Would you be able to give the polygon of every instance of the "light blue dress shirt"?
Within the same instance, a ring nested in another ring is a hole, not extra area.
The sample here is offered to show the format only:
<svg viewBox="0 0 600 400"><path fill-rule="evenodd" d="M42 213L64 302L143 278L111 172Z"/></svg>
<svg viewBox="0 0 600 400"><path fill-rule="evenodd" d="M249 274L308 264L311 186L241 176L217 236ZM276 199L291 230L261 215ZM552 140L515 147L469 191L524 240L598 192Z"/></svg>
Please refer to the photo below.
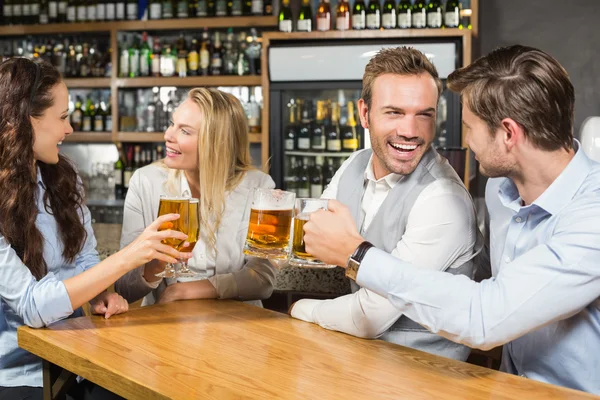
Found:
<svg viewBox="0 0 600 400"><path fill-rule="evenodd" d="M502 370L540 381L594 393L600 394L600 234L600 165L589 159L576 142L576 155L559 176L533 204L523 207L515 184L508 178L490 179L486 191L486 201L490 216L490 255L492 278L478 283L464 277L414 267L378 249L368 251L356 278L359 284L387 297L407 316L435 333L475 348L488 349L505 343Z"/></svg>
<svg viewBox="0 0 600 400"><path fill-rule="evenodd" d="M81 251L73 263L67 262L62 255L63 247L54 217L47 212L43 204L45 188L38 170L37 216L36 225L44 237L44 243L36 244L44 247L43 256L49 272L40 281L36 280L2 235L0 237L0 386L42 386L41 359L18 347L16 329L24 324L34 327L42 327L70 316L83 316L81 309L73 311L68 293L62 281L74 276L97 264L99 259L96 249L96 242L91 225L91 216L88 209L84 207L83 221L88 236Z"/></svg>

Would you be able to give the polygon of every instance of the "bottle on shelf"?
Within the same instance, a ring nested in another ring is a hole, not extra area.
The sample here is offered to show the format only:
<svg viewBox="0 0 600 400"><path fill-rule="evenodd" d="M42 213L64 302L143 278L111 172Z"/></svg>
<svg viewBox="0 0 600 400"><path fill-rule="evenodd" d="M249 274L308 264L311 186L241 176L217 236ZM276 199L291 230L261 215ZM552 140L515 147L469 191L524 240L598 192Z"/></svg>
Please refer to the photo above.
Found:
<svg viewBox="0 0 600 400"><path fill-rule="evenodd" d="M347 107L347 113L348 113L346 126L342 129L342 151L347 152L353 152L358 150L359 146L359 138L358 133L356 127L356 121L354 113L354 102L348 102Z"/></svg>
<svg viewBox="0 0 600 400"><path fill-rule="evenodd" d="M227 0L215 0L215 15L218 17L223 17L227 16Z"/></svg>
<svg viewBox="0 0 600 400"><path fill-rule="evenodd" d="M70 118L70 123L73 129L73 131L78 132L82 131L83 115L82 105L82 101L80 97L78 96L77 95L76 101L75 108L73 112L71 113Z"/></svg>
<svg viewBox="0 0 600 400"><path fill-rule="evenodd" d="M47 0L40 0L39 7L39 18L38 22L41 24L48 24L50 23L49 12L49 4Z"/></svg>
<svg viewBox="0 0 600 400"><path fill-rule="evenodd" d="M460 20L461 4L459 0L448 0L445 7L444 20L444 26L447 28L461 28L460 24Z"/></svg>
<svg viewBox="0 0 600 400"><path fill-rule="evenodd" d="M235 75L238 48L234 42L234 36L233 29L229 28L227 32L226 38L223 44L224 51L223 58L223 71L225 75Z"/></svg>
<svg viewBox="0 0 600 400"><path fill-rule="evenodd" d="M217 76L223 74L223 55L222 44L220 38L220 33L217 31L214 36L214 45L212 49L211 59L210 70L211 75Z"/></svg>
<svg viewBox="0 0 600 400"><path fill-rule="evenodd" d="M397 20L396 9L396 5L395 0L385 0L383 5L382 18L382 24L381 24L384 29L392 29L396 28Z"/></svg>
<svg viewBox="0 0 600 400"><path fill-rule="evenodd" d="M296 177L298 175L297 190L297 196L300 198L310 198L310 179L308 163L308 157L303 157L302 161L297 167Z"/></svg>
<svg viewBox="0 0 600 400"><path fill-rule="evenodd" d="M400 0L398 4L397 21L397 27L401 29L407 29L411 28L412 24L412 5L410 0Z"/></svg>
<svg viewBox="0 0 600 400"><path fill-rule="evenodd" d="M115 10L115 19L119 21L122 21L126 19L126 7L125 0L114 0L116 1Z"/></svg>
<svg viewBox="0 0 600 400"><path fill-rule="evenodd" d="M297 23L297 31L302 32L311 32L313 27L312 26L312 20L313 14L310 0L302 0L302 4L299 13Z"/></svg>
<svg viewBox="0 0 600 400"><path fill-rule="evenodd" d="M320 156L315 157L315 161L312 165L310 171L310 198L320 198L322 194L324 189L323 172L323 158L324 157Z"/></svg>
<svg viewBox="0 0 600 400"><path fill-rule="evenodd" d="M106 105L104 121L104 130L107 132L112 132L113 127L112 124L112 106L111 101L112 103L112 99L109 95Z"/></svg>
<svg viewBox="0 0 600 400"><path fill-rule="evenodd" d="M286 157L284 161L284 190L292 192L297 194L296 188L297 176L295 175L296 169L296 158L292 156L288 158Z"/></svg>
<svg viewBox="0 0 600 400"><path fill-rule="evenodd" d="M246 52L248 59L250 70L251 75L261 75L261 45L258 40L258 36L257 32L255 28L250 28L250 42L246 48Z"/></svg>
<svg viewBox="0 0 600 400"><path fill-rule="evenodd" d="M147 32L143 32L142 37L142 41L139 53L139 66L140 76L147 77L151 75L152 69L151 71L152 65L152 52L149 45L148 40L148 36Z"/></svg>
<svg viewBox="0 0 600 400"><path fill-rule="evenodd" d="M96 6L96 20L99 21L105 21L106 19L106 0L98 0Z"/></svg>
<svg viewBox="0 0 600 400"><path fill-rule="evenodd" d="M250 93L250 97L248 105L248 121L249 129L250 133L261 133L261 109L259 104L256 100L255 92L255 88L251 88Z"/></svg>
<svg viewBox="0 0 600 400"><path fill-rule="evenodd" d="M82 55L79 64L79 76L83 78L88 78L91 74L91 59L89 53L89 46L86 42L83 45Z"/></svg>
<svg viewBox="0 0 600 400"><path fill-rule="evenodd" d="M298 133L297 145L297 149L301 151L310 151L311 147L312 120L312 100L301 101L301 100L297 102L302 111L301 117L302 115L301 124Z"/></svg>
<svg viewBox="0 0 600 400"><path fill-rule="evenodd" d="M151 59L151 72L152 76L157 77L161 75L160 71L161 65L161 49L160 40L156 36L153 40L153 49Z"/></svg>
<svg viewBox="0 0 600 400"><path fill-rule="evenodd" d="M206 4L207 14L208 17L212 17L216 16L216 0L206 0Z"/></svg>
<svg viewBox="0 0 600 400"><path fill-rule="evenodd" d="M67 19L68 0L58 0L57 21L55 22L63 23L68 22Z"/></svg>
<svg viewBox="0 0 600 400"><path fill-rule="evenodd" d="M123 151L121 143L117 143L118 159L114 165L113 173L113 177L115 184L115 199L124 199L123 188L123 176L125 165L123 158L122 151Z"/></svg>
<svg viewBox="0 0 600 400"><path fill-rule="evenodd" d="M174 2L171 0L162 0L161 2L162 8L161 6L162 11L161 15L162 19L170 19L174 18L176 11L176 5L172 3Z"/></svg>
<svg viewBox="0 0 600 400"><path fill-rule="evenodd" d="M23 0L22 3L22 20L24 24L31 24L31 5L29 0Z"/></svg>
<svg viewBox="0 0 600 400"><path fill-rule="evenodd" d="M367 29L380 29L381 25L381 13L379 0L370 0L369 3L366 14L366 25Z"/></svg>
<svg viewBox="0 0 600 400"><path fill-rule="evenodd" d="M327 152L337 152L341 151L342 147L342 142L339 124L341 108L339 103L333 101L332 106L331 124L327 126Z"/></svg>
<svg viewBox="0 0 600 400"><path fill-rule="evenodd" d="M124 170L123 177L123 197L124 199L126 195L129 187L129 183L132 175L134 171L133 166L133 149L134 148L130 147L127 150L127 162Z"/></svg>
<svg viewBox="0 0 600 400"><path fill-rule="evenodd" d="M289 114L289 123L286 128L284 139L284 149L287 151L292 151L296 150L297 131L297 127L295 118L296 114L296 105L293 99L288 106Z"/></svg>
<svg viewBox="0 0 600 400"><path fill-rule="evenodd" d="M425 0L415 0L415 1L412 7L412 28L423 29L427 27L427 6Z"/></svg>
<svg viewBox="0 0 600 400"><path fill-rule="evenodd" d="M187 69L188 75L193 76L197 76L199 73L199 48L197 39L193 38L191 42L190 49L187 56Z"/></svg>
<svg viewBox="0 0 600 400"><path fill-rule="evenodd" d="M364 30L366 27L366 6L364 0L356 0L353 7L352 16L352 29L357 30Z"/></svg>
<svg viewBox="0 0 600 400"><path fill-rule="evenodd" d="M75 0L69 0L67 4L67 11L66 15L67 21L65 22L73 23L77 21L77 12L78 8L76 4Z"/></svg>
<svg viewBox="0 0 600 400"><path fill-rule="evenodd" d="M90 96L88 96L83 114L82 131L85 132L91 132L92 130L92 125L93 117L95 114L95 106L93 102L92 101Z"/></svg>
<svg viewBox="0 0 600 400"><path fill-rule="evenodd" d="M347 0L340 0L337 5L336 12L336 30L343 31L351 29L350 16L350 6Z"/></svg>
<svg viewBox="0 0 600 400"><path fill-rule="evenodd" d="M334 158L328 158L327 161L327 166L324 168L323 173L323 184L325 190L330 183L331 183L332 179L334 176L337 169L336 165L334 163Z"/></svg>
<svg viewBox="0 0 600 400"><path fill-rule="evenodd" d="M427 26L430 28L441 28L443 21L441 0L430 0L427 6Z"/></svg>
<svg viewBox="0 0 600 400"><path fill-rule="evenodd" d="M204 28L204 31L202 35L202 39L201 46L199 54L200 60L200 75L204 76L208 76L210 71L210 51L211 45L210 40L210 36L207 28Z"/></svg>
<svg viewBox="0 0 600 400"><path fill-rule="evenodd" d="M311 151L323 152L326 148L326 134L325 129L327 114L326 106L325 101L321 100L317 100L316 120L313 128L311 138Z"/></svg>
<svg viewBox="0 0 600 400"><path fill-rule="evenodd" d="M235 74L239 76L244 76L250 74L250 61L247 54L247 47L246 36L245 32L240 32L238 39L239 47L236 64L234 68L235 68Z"/></svg>
<svg viewBox="0 0 600 400"><path fill-rule="evenodd" d="M178 0L177 3L177 14L176 12L177 17L182 19L188 17L188 12L189 4L188 0ZM189 1L193 3L193 0Z"/></svg>
<svg viewBox="0 0 600 400"><path fill-rule="evenodd" d="M279 31L284 32L292 32L293 28L292 27L292 13L290 5L290 0L282 0L281 6L278 19L278 23Z"/></svg>
<svg viewBox="0 0 600 400"><path fill-rule="evenodd" d="M106 106L104 102L102 101L97 101L95 104L95 109L93 117L93 131L96 132L104 132L105 126L104 128L104 123L105 115L104 110Z"/></svg>
<svg viewBox="0 0 600 400"><path fill-rule="evenodd" d="M13 7L12 0L4 0L2 10L3 12L2 17L2 21L3 25L7 26L12 24L13 22L13 17L12 13L13 11Z"/></svg>
<svg viewBox="0 0 600 400"><path fill-rule="evenodd" d="M252 15L263 15L263 12L264 4L263 0L251 0L251 11Z"/></svg>
<svg viewBox="0 0 600 400"><path fill-rule="evenodd" d="M86 1L80 0L77 4L77 12L76 21L79 22L86 22L87 20L87 6L85 2Z"/></svg>
<svg viewBox="0 0 600 400"><path fill-rule="evenodd" d="M97 7L97 1L95 0L87 0L86 14L86 18L87 22L96 22L97 20L97 13L96 15Z"/></svg>
<svg viewBox="0 0 600 400"><path fill-rule="evenodd" d="M263 0L263 15L268 16L273 15L273 11L272 0Z"/></svg>
<svg viewBox="0 0 600 400"><path fill-rule="evenodd" d="M187 77L187 60L188 52L186 46L186 42L182 33L177 40L176 44L177 52L177 59L176 72L179 77Z"/></svg>
<svg viewBox="0 0 600 400"><path fill-rule="evenodd" d="M153 94L153 100L155 112L154 120L158 132L165 132L168 127L169 122L166 110L166 106L161 100L159 94L159 88L157 87L153 89L154 96Z"/></svg>
<svg viewBox="0 0 600 400"><path fill-rule="evenodd" d="M138 4L137 0L127 0L126 5L126 19L131 21L132 20L137 20L138 18Z"/></svg>
<svg viewBox="0 0 600 400"><path fill-rule="evenodd" d="M177 57L176 53L170 44L166 44L163 49L160 59L161 67L160 71L162 76L166 77L170 77L174 76L176 71Z"/></svg>
<svg viewBox="0 0 600 400"><path fill-rule="evenodd" d="M25 23L24 22L23 17L23 2L20 0L13 0L12 15L12 23L16 25Z"/></svg>
<svg viewBox="0 0 600 400"><path fill-rule="evenodd" d="M139 39L135 38L131 46L128 50L129 56L129 77L133 78L140 76L140 60Z"/></svg>
<svg viewBox="0 0 600 400"><path fill-rule="evenodd" d="M151 0L149 1L148 10L148 18L151 20L158 20L162 18L162 7L161 0Z"/></svg>
<svg viewBox="0 0 600 400"><path fill-rule="evenodd" d="M105 13L105 20L111 22L116 20L116 5L115 0L106 0Z"/></svg>
<svg viewBox="0 0 600 400"><path fill-rule="evenodd" d="M316 25L317 31L331 31L331 10L329 0L320 0L317 11L316 16Z"/></svg>
<svg viewBox="0 0 600 400"><path fill-rule="evenodd" d="M228 0L227 3L227 15L230 16L242 16L243 14L243 1L241 0Z"/></svg>

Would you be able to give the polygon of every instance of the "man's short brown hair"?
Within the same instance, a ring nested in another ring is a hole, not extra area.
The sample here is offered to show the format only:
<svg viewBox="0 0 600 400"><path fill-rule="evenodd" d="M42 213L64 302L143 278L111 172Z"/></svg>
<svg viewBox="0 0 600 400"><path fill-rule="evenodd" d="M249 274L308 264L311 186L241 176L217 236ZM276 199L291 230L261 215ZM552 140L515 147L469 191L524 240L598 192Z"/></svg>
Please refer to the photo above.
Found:
<svg viewBox="0 0 600 400"><path fill-rule="evenodd" d="M373 87L375 79L380 76L386 74L411 75L419 75L427 73L433 78L438 89L438 98L442 91L442 83L440 79L436 68L422 52L410 47L395 47L380 50L369 62L366 67L363 77L363 86L361 96L369 108L371 107L372 95Z"/></svg>
<svg viewBox="0 0 600 400"><path fill-rule="evenodd" d="M485 122L492 133L496 132L504 118L511 118L522 127L528 140L538 148L549 151L553 151L563 148L568 150L573 147L574 89L567 72L554 58L539 49L518 45L496 49L473 63L450 74L447 84L450 90L461 94L462 99L473 113Z"/></svg>

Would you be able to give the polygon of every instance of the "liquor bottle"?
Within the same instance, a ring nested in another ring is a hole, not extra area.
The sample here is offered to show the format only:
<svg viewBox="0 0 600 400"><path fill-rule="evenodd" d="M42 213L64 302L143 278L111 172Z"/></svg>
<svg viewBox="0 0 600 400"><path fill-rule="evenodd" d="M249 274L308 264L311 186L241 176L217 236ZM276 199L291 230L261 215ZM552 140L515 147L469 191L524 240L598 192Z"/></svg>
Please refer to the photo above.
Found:
<svg viewBox="0 0 600 400"><path fill-rule="evenodd" d="M461 4L459 0L448 0L446 4L444 18L444 26L447 28L460 28L460 18Z"/></svg>
<svg viewBox="0 0 600 400"><path fill-rule="evenodd" d="M31 12L30 19L30 24L35 24L39 23L40 17L39 18L40 10L40 4L39 0L30 0L30 14Z"/></svg>
<svg viewBox="0 0 600 400"><path fill-rule="evenodd" d="M397 26L398 28L405 29L411 28L412 24L412 5L410 0L400 0L398 4L398 11L397 20L398 18Z"/></svg>
<svg viewBox="0 0 600 400"><path fill-rule="evenodd" d="M111 106L112 100L110 96L109 95L108 101L106 105L104 121L104 130L107 132L112 132L113 127L112 126L112 104Z"/></svg>
<svg viewBox="0 0 600 400"><path fill-rule="evenodd" d="M198 0L190 0L188 3L188 18L193 18L197 17Z"/></svg>
<svg viewBox="0 0 600 400"><path fill-rule="evenodd" d="M104 130L104 108L106 107L103 101L101 102L96 102L95 107L95 111L93 117L93 131L96 132L103 132Z"/></svg>
<svg viewBox="0 0 600 400"><path fill-rule="evenodd" d="M338 102L332 102L332 109L331 124L327 126L327 152L337 152L341 151L342 143L339 124L341 108Z"/></svg>
<svg viewBox="0 0 600 400"><path fill-rule="evenodd" d="M92 130L92 124L93 116L95 113L95 107L90 97L88 97L85 108L83 112L83 116L82 129L85 132L91 132Z"/></svg>
<svg viewBox="0 0 600 400"><path fill-rule="evenodd" d="M76 17L77 11L77 7L75 1L76 0L69 0L67 4L67 8L66 17L67 21L66 22L72 23L76 22L77 18Z"/></svg>
<svg viewBox="0 0 600 400"><path fill-rule="evenodd" d="M172 121L172 115L178 103L175 90L174 90L169 93L169 100L165 106L166 112L166 120L168 121Z"/></svg>
<svg viewBox="0 0 600 400"><path fill-rule="evenodd" d="M253 15L252 14L252 0L242 0L242 15L247 16Z"/></svg>
<svg viewBox="0 0 600 400"><path fill-rule="evenodd" d="M82 55L79 62L79 76L83 78L89 77L91 74L91 59L89 53L89 46L86 42L85 44L84 42L83 47Z"/></svg>
<svg viewBox="0 0 600 400"><path fill-rule="evenodd" d="M261 133L261 110L260 106L256 100L255 92L255 88L250 89L250 100L248 104L248 124L250 133Z"/></svg>
<svg viewBox="0 0 600 400"><path fill-rule="evenodd" d="M140 76L140 58L139 43L139 39L136 37L128 51L129 55L129 77L133 78Z"/></svg>
<svg viewBox="0 0 600 400"><path fill-rule="evenodd" d="M261 75L261 45L258 40L258 36L257 32L255 28L250 28L250 35L251 39L246 49L246 53L248 57L250 72L251 75Z"/></svg>
<svg viewBox="0 0 600 400"><path fill-rule="evenodd" d="M228 28L227 34L223 46L225 51L223 57L223 69L225 75L235 75L236 62L237 58L237 47L234 43L234 37L233 28Z"/></svg>
<svg viewBox="0 0 600 400"><path fill-rule="evenodd" d="M159 88L153 88L154 96L153 100L155 107L155 123L157 131L164 132L168 127L169 121L167 117L165 104L161 100L159 94Z"/></svg>
<svg viewBox="0 0 600 400"><path fill-rule="evenodd" d="M152 64L152 76L157 77L161 76L160 70L161 68L161 48L160 41L156 36L153 40Z"/></svg>
<svg viewBox="0 0 600 400"><path fill-rule="evenodd" d="M115 198L120 199L124 198L123 193L123 183L124 163L122 153L122 144L118 142L117 144L118 158L114 165L113 176L115 184Z"/></svg>
<svg viewBox="0 0 600 400"><path fill-rule="evenodd" d="M367 29L380 29L381 23L380 5L379 0L370 0L369 3L366 14L366 23Z"/></svg>
<svg viewBox="0 0 600 400"><path fill-rule="evenodd" d="M38 21L41 24L47 24L50 22L49 13L49 4L47 0L40 0L39 6Z"/></svg>
<svg viewBox="0 0 600 400"><path fill-rule="evenodd" d="M252 15L262 15L264 10L263 11L263 7L264 5L263 0L251 0L251 11Z"/></svg>
<svg viewBox="0 0 600 400"><path fill-rule="evenodd" d="M319 100L317 102L316 119L315 123L313 127L311 138L311 150L320 152L325 150L326 146L326 141L325 124L327 116L325 101Z"/></svg>
<svg viewBox="0 0 600 400"><path fill-rule="evenodd" d="M3 9L2 7L3 12L2 17L3 25L7 26L13 23L13 1L11 0L5 0L3 4Z"/></svg>
<svg viewBox="0 0 600 400"><path fill-rule="evenodd" d="M125 20L126 16L125 4L125 0L114 0L116 1L115 6L115 19L119 21Z"/></svg>
<svg viewBox="0 0 600 400"><path fill-rule="evenodd" d="M284 32L292 32L292 12L290 6L290 0L282 0L281 8L279 14L279 31Z"/></svg>
<svg viewBox="0 0 600 400"><path fill-rule="evenodd" d="M239 33L238 41L239 47L237 56L237 60L235 64L234 69L235 75L241 76L250 75L250 61L246 53L247 49L246 35L243 31Z"/></svg>
<svg viewBox="0 0 600 400"><path fill-rule="evenodd" d="M97 0L96 9L96 20L99 21L105 21L106 19L106 0Z"/></svg>
<svg viewBox="0 0 600 400"><path fill-rule="evenodd" d="M197 76L199 69L199 54L198 41L194 38L191 43L190 50L188 54L187 63L188 75L193 76Z"/></svg>
<svg viewBox="0 0 600 400"><path fill-rule="evenodd" d="M312 119L312 100L307 100L304 102L299 102L299 107L302 103L302 122L298 131L297 148L301 151L310 151L311 145Z"/></svg>
<svg viewBox="0 0 600 400"><path fill-rule="evenodd" d="M162 0L162 19L170 19L174 18L174 14L175 10L174 10L172 1L170 0Z"/></svg>
<svg viewBox="0 0 600 400"><path fill-rule="evenodd" d="M227 0L215 0L215 15L218 17L223 17L227 16Z"/></svg>
<svg viewBox="0 0 600 400"><path fill-rule="evenodd" d="M152 57L152 52L148 43L148 36L147 32L142 32L142 42L139 54L139 64L140 76L147 77L151 75Z"/></svg>
<svg viewBox="0 0 600 400"><path fill-rule="evenodd" d="M289 112L289 123L286 128L284 140L284 147L286 151L295 151L296 147L297 128L295 119L296 109L296 104L292 103L288 106Z"/></svg>
<svg viewBox="0 0 600 400"><path fill-rule="evenodd" d="M126 7L126 12L127 20L137 20L138 18L138 4L137 0L127 0Z"/></svg>
<svg viewBox="0 0 600 400"><path fill-rule="evenodd" d="M119 77L128 77L129 75L129 54L128 47L127 43L123 43L120 51L119 64Z"/></svg>
<svg viewBox="0 0 600 400"><path fill-rule="evenodd" d="M80 0L77 6L77 19L76 17L77 22L85 22L87 19L87 6L85 1L84 0Z"/></svg>
<svg viewBox="0 0 600 400"><path fill-rule="evenodd" d="M383 5L382 18L382 27L385 29L392 29L396 28L397 21L396 8L395 0L385 0Z"/></svg>
<svg viewBox="0 0 600 400"><path fill-rule="evenodd" d="M48 18L48 23L53 24L58 22L58 0L51 0L47 2L48 8L47 12ZM43 11L42 12L43 7L43 5L40 10L40 16L42 15ZM42 0L42 4L44 1ZM7 3L5 0L5 4ZM41 20L40 23L42 23Z"/></svg>
<svg viewBox="0 0 600 400"><path fill-rule="evenodd" d="M346 125L343 129L342 134L342 150L345 152L353 152L359 149L359 140L357 131L356 126L356 122L354 112L354 106L353 102L348 102L347 107L347 121Z"/></svg>
<svg viewBox="0 0 600 400"><path fill-rule="evenodd" d="M22 3L22 23L27 25L31 24L31 5L30 0L22 0L21 5Z"/></svg>
<svg viewBox="0 0 600 400"><path fill-rule="evenodd" d="M297 23L297 31L302 32L312 32L312 17L313 15L310 0L302 0L302 4L299 13Z"/></svg>
<svg viewBox="0 0 600 400"><path fill-rule="evenodd" d="M366 27L366 6L364 0L356 0L354 4L352 15L352 28L355 30L364 30Z"/></svg>
<svg viewBox="0 0 600 400"><path fill-rule="evenodd" d="M311 167L310 172L310 197L316 199L320 198L322 194L324 189L323 180L323 156L317 156L315 162Z"/></svg>
<svg viewBox="0 0 600 400"><path fill-rule="evenodd" d="M329 0L321 0L318 7L316 15L316 23L318 31L327 31L331 30L331 11L330 7Z"/></svg>
<svg viewBox="0 0 600 400"><path fill-rule="evenodd" d="M351 26L350 21L350 6L347 0L339 0L336 10L336 30L342 31L349 30Z"/></svg>
<svg viewBox="0 0 600 400"><path fill-rule="evenodd" d="M263 15L268 16L273 15L273 9L272 0L263 0Z"/></svg>
<svg viewBox="0 0 600 400"><path fill-rule="evenodd" d="M133 147L129 146L127 150L127 161L123 175L123 197L125 197L127 193L129 187L129 183L134 170L133 169Z"/></svg>
<svg viewBox="0 0 600 400"><path fill-rule="evenodd" d="M230 16L242 16L243 12L243 1L241 0L228 0L227 3L227 15Z"/></svg>
<svg viewBox="0 0 600 400"><path fill-rule="evenodd" d="M220 33L215 31L214 40L214 45L212 51L211 59L210 70L211 75L217 76L223 74L223 57L222 46L220 38Z"/></svg>
<svg viewBox="0 0 600 400"><path fill-rule="evenodd" d="M200 51L200 74L203 76L209 76L210 58L210 36L206 27L202 35L202 39Z"/></svg>
<svg viewBox="0 0 600 400"><path fill-rule="evenodd" d="M290 192L296 193L295 180L294 171L295 173L295 157L285 157L284 162L284 172L283 189Z"/></svg>
<svg viewBox="0 0 600 400"><path fill-rule="evenodd" d="M162 18L162 7L161 0L150 0L149 3L148 10L149 8L149 14L148 16L150 20L157 20Z"/></svg>
<svg viewBox="0 0 600 400"><path fill-rule="evenodd" d="M68 13L68 1L66 0L58 0L57 21L57 22L62 23L68 22L67 11Z"/></svg>
<svg viewBox="0 0 600 400"><path fill-rule="evenodd" d="M13 0L12 13L12 24L18 25L23 23L23 1L21 0Z"/></svg>
<svg viewBox="0 0 600 400"><path fill-rule="evenodd" d="M177 57L176 51L168 44L163 47L163 50L160 58L161 62L161 68L160 70L161 76L170 77L174 76L176 71Z"/></svg>
<svg viewBox="0 0 600 400"><path fill-rule="evenodd" d="M96 12L97 10L97 6L96 8L97 1L95 0L87 0L86 14L86 18L88 22L96 22L97 18Z"/></svg>
<svg viewBox="0 0 600 400"><path fill-rule="evenodd" d="M416 0L412 7L412 28L422 29L427 27L427 8L425 0Z"/></svg>
<svg viewBox="0 0 600 400"><path fill-rule="evenodd" d="M327 161L327 165L324 169L323 174L323 185L325 190L330 183L331 183L332 179L334 176L337 168L334 164L334 162L333 158L328 158Z"/></svg>
<svg viewBox="0 0 600 400"><path fill-rule="evenodd" d="M76 101L75 108L73 112L71 113L70 118L70 123L73 129L73 131L78 132L82 131L83 113L82 106L82 102L81 98L77 95Z"/></svg>
<svg viewBox="0 0 600 400"><path fill-rule="evenodd" d="M187 18L188 16L188 0L178 0L177 3L177 18Z"/></svg>
<svg viewBox="0 0 600 400"><path fill-rule="evenodd" d="M441 28L443 20L442 11L442 6L440 0L430 0L430 1L427 7L427 26L430 28Z"/></svg>
<svg viewBox="0 0 600 400"><path fill-rule="evenodd" d="M215 0L206 0L206 16L211 17L217 16L216 15L216 4Z"/></svg>
<svg viewBox="0 0 600 400"><path fill-rule="evenodd" d="M310 198L310 180L308 162L308 157L303 157L302 162L297 168L296 176L298 176L297 196L300 198Z"/></svg>
<svg viewBox="0 0 600 400"><path fill-rule="evenodd" d="M148 132L158 132L157 126L156 115L156 104L155 100L156 98L156 94L152 101L150 101L146 108L144 112L144 116L143 117L146 123L145 130Z"/></svg>
<svg viewBox="0 0 600 400"><path fill-rule="evenodd" d="M187 77L187 60L188 52L186 47L186 43L183 34L180 34L179 38L178 38L176 43L177 53L177 59L176 72L179 77Z"/></svg>

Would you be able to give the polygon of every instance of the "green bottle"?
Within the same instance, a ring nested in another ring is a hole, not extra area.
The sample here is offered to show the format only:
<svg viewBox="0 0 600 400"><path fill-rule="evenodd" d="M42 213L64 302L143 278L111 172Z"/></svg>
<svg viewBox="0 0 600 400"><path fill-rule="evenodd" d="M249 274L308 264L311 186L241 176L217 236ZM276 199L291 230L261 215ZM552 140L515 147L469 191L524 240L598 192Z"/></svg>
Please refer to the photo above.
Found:
<svg viewBox="0 0 600 400"><path fill-rule="evenodd" d="M448 0L446 4L444 18L444 26L447 28L462 28L460 25L460 16L461 4L459 0Z"/></svg>
<svg viewBox="0 0 600 400"><path fill-rule="evenodd" d="M292 32L292 12L290 6L290 0L282 0L281 8L279 14L278 20L279 32Z"/></svg>
<svg viewBox="0 0 600 400"><path fill-rule="evenodd" d="M310 0L303 0L298 17L297 24L297 31L302 32L312 32L312 19L313 15Z"/></svg>
<svg viewBox="0 0 600 400"><path fill-rule="evenodd" d="M357 30L364 30L366 27L366 6L363 0L356 0L353 7L352 14L352 29Z"/></svg>
<svg viewBox="0 0 600 400"><path fill-rule="evenodd" d="M441 0L430 0L430 1L427 7L427 26L430 28L441 28L443 21Z"/></svg>
<svg viewBox="0 0 600 400"><path fill-rule="evenodd" d="M411 28L412 24L412 5L410 0L401 0L398 4L397 27L403 29L407 29Z"/></svg>
<svg viewBox="0 0 600 400"><path fill-rule="evenodd" d="M395 0L385 0L383 5L382 18L382 27L385 29L392 29L396 27L396 7Z"/></svg>
<svg viewBox="0 0 600 400"><path fill-rule="evenodd" d="M381 23L381 18L380 5L379 0L370 0L367 10L366 15L366 23L367 29L380 29Z"/></svg>
<svg viewBox="0 0 600 400"><path fill-rule="evenodd" d="M427 27L427 6L425 0L416 0L412 7L412 28L422 29Z"/></svg>

